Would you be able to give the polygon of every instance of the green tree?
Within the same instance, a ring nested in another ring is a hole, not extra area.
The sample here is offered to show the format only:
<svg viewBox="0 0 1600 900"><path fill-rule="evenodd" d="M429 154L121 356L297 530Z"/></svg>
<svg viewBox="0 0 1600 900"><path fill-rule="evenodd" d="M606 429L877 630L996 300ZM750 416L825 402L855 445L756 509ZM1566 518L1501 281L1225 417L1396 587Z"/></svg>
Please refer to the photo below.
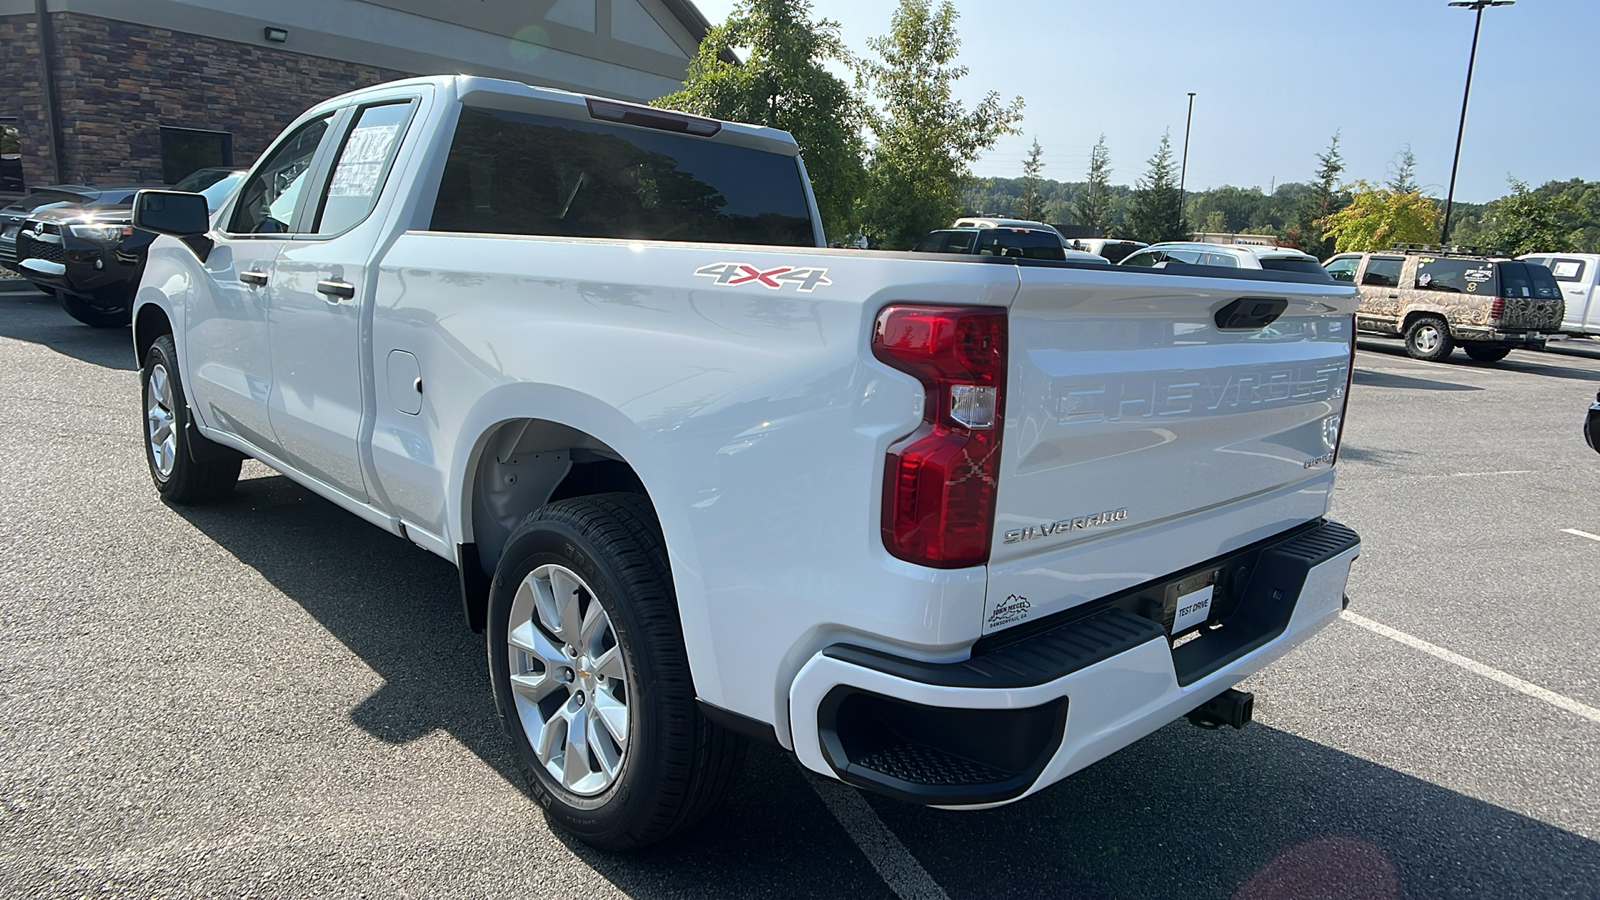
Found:
<svg viewBox="0 0 1600 900"><path fill-rule="evenodd" d="M1321 259L1334 253L1333 242L1323 234L1319 223L1327 219L1349 202L1349 195L1339 190L1344 167L1339 149L1340 135L1335 132L1326 151L1317 155L1318 167L1311 185L1311 192L1302 203L1297 219L1296 238L1299 249Z"/></svg>
<svg viewBox="0 0 1600 900"><path fill-rule="evenodd" d="M1388 250L1395 242L1414 243L1428 243L1437 240L1440 222L1440 211L1433 201L1422 196L1419 191L1399 192L1363 181L1358 181L1351 185L1352 198L1348 205L1316 223L1324 237L1333 241L1333 252Z"/></svg>
<svg viewBox="0 0 1600 900"><path fill-rule="evenodd" d="M1003 135L1017 134L1023 102L1019 96L1006 106L993 91L970 112L954 96L955 84L969 73L965 67L952 65L960 45L954 26L958 14L949 0L900 0L888 34L867 42L879 59L862 61L857 68L859 84L872 92L881 108L869 122L877 141L870 154L862 213L868 232L889 248L909 248L925 233L948 225L961 211L960 188L970 177L969 162Z"/></svg>
<svg viewBox="0 0 1600 900"><path fill-rule="evenodd" d="M1103 133L1099 138L1091 153L1087 182L1074 207L1078 224L1099 229L1102 234L1108 233L1111 225L1110 216L1112 204L1112 194L1109 179L1111 172L1109 153Z"/></svg>
<svg viewBox="0 0 1600 900"><path fill-rule="evenodd" d="M1218 209L1212 209L1207 214L1199 230L1205 233L1231 233L1229 227L1227 216L1224 212Z"/></svg>
<svg viewBox="0 0 1600 900"><path fill-rule="evenodd" d="M1023 166L1023 191L1021 204L1018 208L1018 218L1036 221L1042 221L1045 214L1045 203L1041 190L1041 181L1040 174L1044 166L1041 159L1042 149L1036 137Z"/></svg>
<svg viewBox="0 0 1600 900"><path fill-rule="evenodd" d="M1576 250L1573 223L1585 217L1585 209L1567 194L1531 192L1527 183L1510 177L1511 193L1489 204L1481 239L1484 243L1498 251L1514 255L1536 252L1572 252Z"/></svg>
<svg viewBox="0 0 1600 900"><path fill-rule="evenodd" d="M1149 168L1136 184L1127 213L1127 223L1133 239L1150 243L1164 241L1181 240L1186 237L1176 170L1173 160L1169 133L1164 133L1156 153L1149 161Z"/></svg>
<svg viewBox="0 0 1600 900"><path fill-rule="evenodd" d="M860 129L865 120L865 106L850 85L826 69L827 62L852 63L835 21L813 21L810 0L740 0L725 23L710 30L692 61L682 90L656 100L655 105L720 118L779 128L792 133L801 150L827 234L840 237L855 228L854 208L864 183L863 142ZM736 46L749 55L743 64L730 61Z"/></svg>
<svg viewBox="0 0 1600 900"><path fill-rule="evenodd" d="M1400 153L1393 165L1394 170L1385 184L1388 189L1396 194L1418 193L1420 189L1415 180L1415 156L1409 143Z"/></svg>

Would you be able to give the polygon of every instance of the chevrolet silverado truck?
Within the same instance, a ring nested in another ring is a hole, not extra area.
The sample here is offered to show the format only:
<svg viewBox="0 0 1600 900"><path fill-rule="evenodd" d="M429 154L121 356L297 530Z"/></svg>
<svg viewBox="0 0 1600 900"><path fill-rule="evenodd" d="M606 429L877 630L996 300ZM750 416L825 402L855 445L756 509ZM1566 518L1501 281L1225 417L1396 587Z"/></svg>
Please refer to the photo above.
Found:
<svg viewBox="0 0 1600 900"><path fill-rule="evenodd" d="M702 818L730 785L749 737L772 741L819 775L918 804L971 810L1020 800L1185 715L1207 726L1248 721L1251 698L1232 687L1337 617L1359 538L1327 515L1351 372L1356 291L1315 271L1141 270L1085 262L827 249L798 147L782 132L487 78L407 79L321 103L292 124L214 215L197 195L147 190L136 199L135 226L156 232L134 310L148 461L156 490L172 504L221 500L251 456L352 513L457 565L466 624L485 633L492 695L531 792L555 823L600 847L623 849L662 839Z"/></svg>

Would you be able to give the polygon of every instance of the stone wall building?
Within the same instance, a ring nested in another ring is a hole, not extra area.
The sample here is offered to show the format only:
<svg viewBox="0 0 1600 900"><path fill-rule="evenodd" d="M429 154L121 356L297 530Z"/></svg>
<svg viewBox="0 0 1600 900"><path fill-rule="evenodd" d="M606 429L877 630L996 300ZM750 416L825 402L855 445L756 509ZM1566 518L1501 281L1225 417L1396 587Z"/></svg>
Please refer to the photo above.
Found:
<svg viewBox="0 0 1600 900"><path fill-rule="evenodd" d="M678 89L708 23L689 0L24 0L0 1L0 194L51 183L169 183L204 165L248 165L288 122L317 101L356 88L411 75L453 73L480 74L644 102Z"/></svg>

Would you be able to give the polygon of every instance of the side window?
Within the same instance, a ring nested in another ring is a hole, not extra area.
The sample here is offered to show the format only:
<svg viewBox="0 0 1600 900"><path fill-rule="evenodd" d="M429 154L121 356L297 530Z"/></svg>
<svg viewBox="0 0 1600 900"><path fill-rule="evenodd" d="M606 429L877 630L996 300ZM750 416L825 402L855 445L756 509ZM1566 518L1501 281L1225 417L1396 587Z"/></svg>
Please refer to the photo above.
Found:
<svg viewBox="0 0 1600 900"><path fill-rule="evenodd" d="M1147 251L1128 256L1121 265L1136 267L1153 267L1157 262L1165 259L1165 255L1157 251Z"/></svg>
<svg viewBox="0 0 1600 900"><path fill-rule="evenodd" d="M1325 267L1330 277L1337 281L1354 282L1356 272L1359 266L1360 257L1342 257L1331 260Z"/></svg>
<svg viewBox="0 0 1600 900"><path fill-rule="evenodd" d="M296 204L315 155L329 128L331 114L304 125L286 140L249 175L242 190L227 231L236 234L282 234L290 230Z"/></svg>
<svg viewBox="0 0 1600 900"><path fill-rule="evenodd" d="M1232 255L1211 252L1207 252L1201 255L1201 264L1208 266L1220 267L1239 268L1239 263Z"/></svg>
<svg viewBox="0 0 1600 900"><path fill-rule="evenodd" d="M1580 282L1584 280L1585 272L1585 262L1582 260L1554 258L1547 261L1542 259L1538 260L1530 259L1529 262L1536 262L1549 267L1557 281L1570 282Z"/></svg>
<svg viewBox="0 0 1600 900"><path fill-rule="evenodd" d="M1362 279L1362 284L1375 286L1398 287L1404 262L1404 258L1394 257L1373 257L1369 259L1366 271Z"/></svg>
<svg viewBox="0 0 1600 900"><path fill-rule="evenodd" d="M1463 259L1434 258L1422 257L1417 267L1414 285L1415 289L1453 293L1495 293L1495 265L1486 261Z"/></svg>
<svg viewBox="0 0 1600 900"><path fill-rule="evenodd" d="M312 229L314 233L328 235L341 233L363 221L372 211L399 146L413 102L403 101L369 106L361 109L339 152Z"/></svg>

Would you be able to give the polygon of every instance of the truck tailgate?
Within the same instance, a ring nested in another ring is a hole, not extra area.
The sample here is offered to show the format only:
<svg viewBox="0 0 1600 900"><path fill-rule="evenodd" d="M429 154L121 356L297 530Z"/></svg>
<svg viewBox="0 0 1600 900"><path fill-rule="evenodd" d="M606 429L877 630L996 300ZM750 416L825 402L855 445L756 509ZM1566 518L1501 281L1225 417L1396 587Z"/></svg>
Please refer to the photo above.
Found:
<svg viewBox="0 0 1600 900"><path fill-rule="evenodd" d="M1010 312L1008 379L991 572L1024 569L1029 560L1116 535L1156 528L1168 537L1187 520L1197 529L1214 528L1229 505L1254 505L1254 520L1272 519L1273 497L1293 497L1297 484L1328 479L1350 371L1356 290L1348 286L1132 272L1100 273L1033 267L1020 269L1022 286ZM1159 540L1145 558L1124 580L1130 584L1197 564L1193 540ZM1089 598L1063 589L1062 597L1029 600L1036 614ZM1025 618L985 614L985 631ZM991 580L990 611L1006 600L1005 587ZM1305 521L1304 497L1288 505ZM1234 547L1200 541L1220 554ZM1260 320L1281 306L1282 312L1263 326ZM1236 533L1239 546L1254 538Z"/></svg>

